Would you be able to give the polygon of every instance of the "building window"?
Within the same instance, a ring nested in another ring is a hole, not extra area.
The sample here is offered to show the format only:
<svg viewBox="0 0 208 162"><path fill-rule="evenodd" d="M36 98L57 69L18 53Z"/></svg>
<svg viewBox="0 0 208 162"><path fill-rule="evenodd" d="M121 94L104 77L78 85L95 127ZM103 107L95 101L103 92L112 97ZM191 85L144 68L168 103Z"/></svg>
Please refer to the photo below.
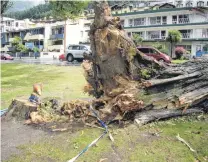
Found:
<svg viewBox="0 0 208 162"><path fill-rule="evenodd" d="M198 1L197 3L197 7L203 7L204 6L204 2L202 1Z"/></svg>
<svg viewBox="0 0 208 162"><path fill-rule="evenodd" d="M124 27L124 20L121 20L120 22L122 27Z"/></svg>
<svg viewBox="0 0 208 162"><path fill-rule="evenodd" d="M147 39L149 40L160 39L160 31L151 31L147 32Z"/></svg>
<svg viewBox="0 0 208 162"><path fill-rule="evenodd" d="M133 32L133 34L137 34L138 35L142 38L144 39L144 34L146 33L142 32Z"/></svg>
<svg viewBox="0 0 208 162"><path fill-rule="evenodd" d="M160 25L161 23L161 17L150 17L149 19L150 25Z"/></svg>
<svg viewBox="0 0 208 162"><path fill-rule="evenodd" d="M146 7L150 6L150 2L145 2L144 5Z"/></svg>
<svg viewBox="0 0 208 162"><path fill-rule="evenodd" d="M53 42L53 45L63 45L63 40L57 40Z"/></svg>
<svg viewBox="0 0 208 162"><path fill-rule="evenodd" d="M133 19L129 19L129 27L132 27L133 25Z"/></svg>
<svg viewBox="0 0 208 162"><path fill-rule="evenodd" d="M173 15L172 18L172 24L177 24L177 15Z"/></svg>
<svg viewBox="0 0 208 162"><path fill-rule="evenodd" d="M189 15L179 15L178 18L178 23L181 24L185 24L190 22L189 17Z"/></svg>
<svg viewBox="0 0 208 162"><path fill-rule="evenodd" d="M178 30L181 32L183 40L184 39L192 38L191 37L192 30Z"/></svg>
<svg viewBox="0 0 208 162"><path fill-rule="evenodd" d="M167 24L167 16L163 16L162 19L162 23L163 25Z"/></svg>
<svg viewBox="0 0 208 162"><path fill-rule="evenodd" d="M15 25L17 28L19 24L18 23L17 21L15 24Z"/></svg>
<svg viewBox="0 0 208 162"><path fill-rule="evenodd" d="M186 4L186 7L192 7L193 5L194 4L190 1L189 0Z"/></svg>
<svg viewBox="0 0 208 162"><path fill-rule="evenodd" d="M202 38L208 38L208 29L202 29Z"/></svg>
<svg viewBox="0 0 208 162"><path fill-rule="evenodd" d="M166 37L166 31L161 31L161 39L165 39Z"/></svg>
<svg viewBox="0 0 208 162"><path fill-rule="evenodd" d="M179 7L183 7L183 5L182 1L178 1L176 5L176 7L181 8Z"/></svg>
<svg viewBox="0 0 208 162"><path fill-rule="evenodd" d="M134 19L134 26L135 26L145 25L145 18L136 18L138 19Z"/></svg>
<svg viewBox="0 0 208 162"><path fill-rule="evenodd" d="M185 50L190 52L191 53L192 46L190 45L178 45L175 47L183 47Z"/></svg>

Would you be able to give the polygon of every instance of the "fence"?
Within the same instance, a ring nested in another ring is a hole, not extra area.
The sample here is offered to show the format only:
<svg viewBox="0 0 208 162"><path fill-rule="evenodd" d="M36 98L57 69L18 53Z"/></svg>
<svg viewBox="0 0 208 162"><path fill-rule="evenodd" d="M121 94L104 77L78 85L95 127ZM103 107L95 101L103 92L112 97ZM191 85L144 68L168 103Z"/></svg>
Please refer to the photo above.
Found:
<svg viewBox="0 0 208 162"><path fill-rule="evenodd" d="M40 57L40 53L36 53L32 52L26 53L17 52L15 53L14 53L9 54L13 57Z"/></svg>

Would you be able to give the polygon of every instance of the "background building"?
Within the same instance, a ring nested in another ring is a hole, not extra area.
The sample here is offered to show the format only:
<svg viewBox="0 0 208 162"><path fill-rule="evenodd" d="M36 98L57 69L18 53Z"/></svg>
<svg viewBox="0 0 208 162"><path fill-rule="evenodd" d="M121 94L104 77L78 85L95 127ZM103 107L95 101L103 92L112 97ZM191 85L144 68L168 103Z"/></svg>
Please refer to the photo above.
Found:
<svg viewBox="0 0 208 162"><path fill-rule="evenodd" d="M208 1L204 0L156 0L154 1L136 1L129 3L122 1L117 4L113 3L111 7L113 15L121 17L121 22L125 30L130 37L135 33L139 34L143 39L142 45L151 45L156 42L159 42L163 44L169 49L170 44L164 40L168 37L168 30L179 30L182 35L182 41L174 46L182 46L194 56L199 50L204 51L204 53L208 53ZM27 19L25 20L18 20L7 18L3 18L1 21L1 51L8 51L12 50L12 41L16 35L17 36L21 37L24 45L28 48L38 47L42 51L50 52L51 51L64 52L64 38L66 35L66 45L73 44L89 44L89 38L88 33L90 29L90 26L93 21L94 15L94 9L87 9L83 14L81 18L75 21L55 21L51 17L49 21L45 19L41 20L37 20L32 22Z"/></svg>

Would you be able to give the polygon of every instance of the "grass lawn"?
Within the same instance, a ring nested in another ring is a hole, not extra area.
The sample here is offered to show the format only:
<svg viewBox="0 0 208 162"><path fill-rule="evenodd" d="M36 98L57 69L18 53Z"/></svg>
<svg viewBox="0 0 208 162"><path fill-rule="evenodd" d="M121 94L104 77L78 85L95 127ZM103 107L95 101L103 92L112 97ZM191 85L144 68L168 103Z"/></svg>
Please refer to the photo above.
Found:
<svg viewBox="0 0 208 162"><path fill-rule="evenodd" d="M170 162L195 162L199 161L203 162L208 160L208 120L206 115L199 120L195 117L173 119L163 122L152 123L145 126L139 127L132 124L125 128L120 128L111 127L112 134L115 141L113 142L106 136L97 143L97 145L92 147L77 160L77 162L98 162L102 159L107 159L103 162ZM94 128L93 129L85 128L74 133L67 132L59 134L55 136L43 139L39 142L22 145L18 147L21 151L21 155L12 155L6 162L29 162L33 161L38 162L46 161L61 162L65 162L75 156L102 133L102 130ZM188 142L196 152L191 152L188 147L176 139L177 134Z"/></svg>
<svg viewBox="0 0 208 162"><path fill-rule="evenodd" d="M39 65L17 64L2 64L1 67L1 108L3 109L8 107L12 99L18 97L26 98L27 99L30 95L32 91L32 85L39 82L43 83L43 91L42 98L49 97L54 97L59 98L63 100L68 100L78 98L88 98L89 96L84 94L82 89L86 82L82 74L83 72L81 66L63 66L43 65Z"/></svg>
<svg viewBox="0 0 208 162"><path fill-rule="evenodd" d="M109 126L115 141L111 142L107 135L77 160L79 162L97 162L101 159L107 159L103 162L117 161L128 162L193 162L199 161L203 162L208 160L208 115L199 115L197 116L187 117L152 123L139 127L135 124L131 124L127 127L123 128L118 128L114 126ZM90 97L82 93L82 87L84 86L85 82L82 72L81 67L41 65L11 64L2 64L2 106L7 107L11 101L12 98L19 97L23 97L28 98L32 90L33 83L42 82L44 86L43 91L43 97L57 97L66 100L77 98L86 98ZM18 146L20 150L20 154L11 156L6 162L40 162L44 161L59 162L65 162L75 156L86 146L101 134L102 130L94 128L83 128L82 130L71 132L64 132L51 135L36 142ZM180 137L184 138L197 152L191 152L188 147L176 139L176 134L180 134Z"/></svg>
<svg viewBox="0 0 208 162"><path fill-rule="evenodd" d="M187 62L189 60L172 60L172 63L175 64L179 64Z"/></svg>

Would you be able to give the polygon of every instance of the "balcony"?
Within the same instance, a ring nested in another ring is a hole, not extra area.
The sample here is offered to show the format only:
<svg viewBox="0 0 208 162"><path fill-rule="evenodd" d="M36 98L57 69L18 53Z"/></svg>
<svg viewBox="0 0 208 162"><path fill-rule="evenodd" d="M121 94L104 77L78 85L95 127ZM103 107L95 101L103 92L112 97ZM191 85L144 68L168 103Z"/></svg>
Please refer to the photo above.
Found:
<svg viewBox="0 0 208 162"><path fill-rule="evenodd" d="M192 37L191 33L181 33L182 35L182 39L187 39L192 38Z"/></svg>
<svg viewBox="0 0 208 162"><path fill-rule="evenodd" d="M9 38L9 42L13 42L14 38Z"/></svg>
<svg viewBox="0 0 208 162"><path fill-rule="evenodd" d="M64 39L64 34L53 34L55 35L51 35L50 38L51 39Z"/></svg>
<svg viewBox="0 0 208 162"><path fill-rule="evenodd" d="M27 41L32 40L43 40L44 39L44 35L42 34L38 34L30 35L32 34L28 32L25 36L24 39L25 40Z"/></svg>
<svg viewBox="0 0 208 162"><path fill-rule="evenodd" d="M185 24L190 23L190 22L189 18L179 18L178 23L181 24Z"/></svg>
<svg viewBox="0 0 208 162"><path fill-rule="evenodd" d="M157 34L150 34L148 35L147 36L147 40L150 40L161 39L161 36Z"/></svg>
<svg viewBox="0 0 208 162"><path fill-rule="evenodd" d="M150 20L150 25L161 25L161 22L156 20Z"/></svg>

